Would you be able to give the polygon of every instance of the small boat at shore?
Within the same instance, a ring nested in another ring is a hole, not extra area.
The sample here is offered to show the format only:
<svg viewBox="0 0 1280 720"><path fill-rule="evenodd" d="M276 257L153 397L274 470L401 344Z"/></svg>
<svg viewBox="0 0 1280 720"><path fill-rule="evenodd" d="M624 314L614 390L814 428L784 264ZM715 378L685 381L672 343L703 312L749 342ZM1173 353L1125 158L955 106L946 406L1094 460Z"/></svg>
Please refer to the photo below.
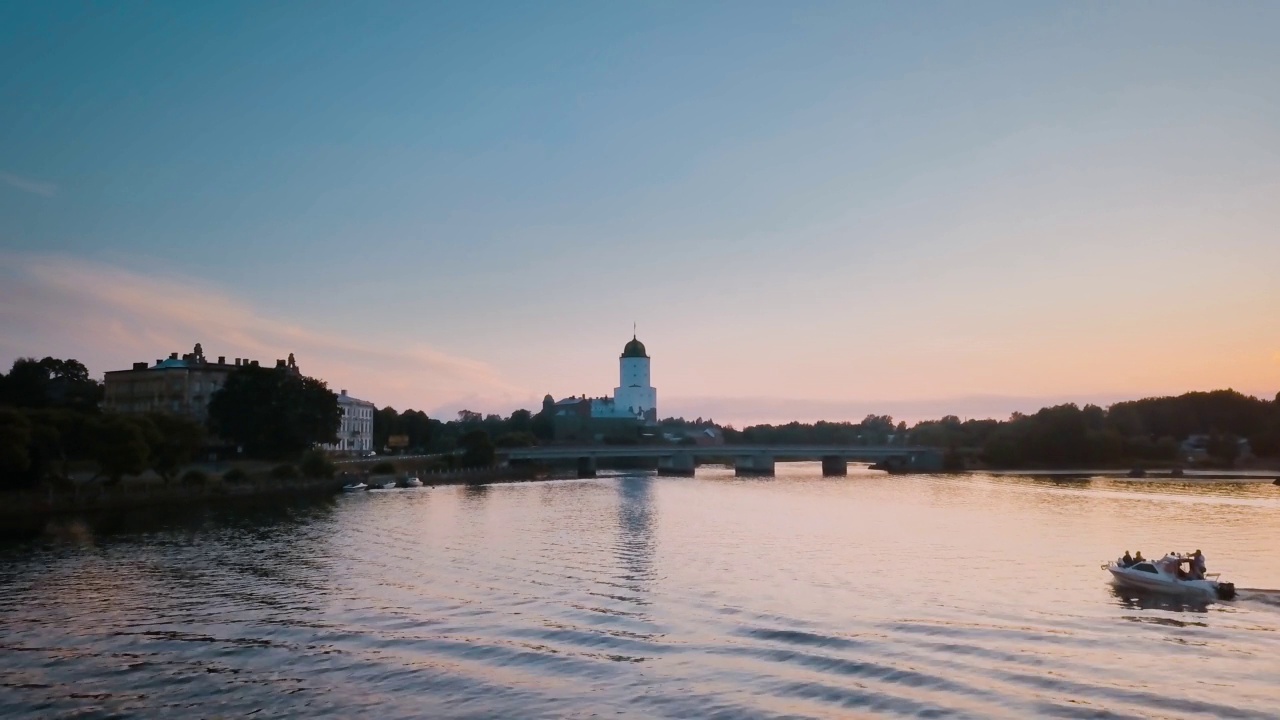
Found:
<svg viewBox="0 0 1280 720"><path fill-rule="evenodd" d="M403 486L407 488L412 488L421 487L423 484L421 480L416 477L411 477L404 478L403 482Z"/></svg>
<svg viewBox="0 0 1280 720"><path fill-rule="evenodd" d="M1100 566L1110 572L1116 585L1136 589L1206 599L1217 599L1228 600L1235 597L1235 588L1233 583L1218 581L1219 574L1206 574L1202 580L1178 576L1178 567L1186 558L1179 556L1167 556L1157 561L1144 560L1127 565L1118 560L1109 562Z"/></svg>
<svg viewBox="0 0 1280 720"><path fill-rule="evenodd" d="M362 482L356 482L344 485L342 489L345 492L354 492L368 489L368 486Z"/></svg>

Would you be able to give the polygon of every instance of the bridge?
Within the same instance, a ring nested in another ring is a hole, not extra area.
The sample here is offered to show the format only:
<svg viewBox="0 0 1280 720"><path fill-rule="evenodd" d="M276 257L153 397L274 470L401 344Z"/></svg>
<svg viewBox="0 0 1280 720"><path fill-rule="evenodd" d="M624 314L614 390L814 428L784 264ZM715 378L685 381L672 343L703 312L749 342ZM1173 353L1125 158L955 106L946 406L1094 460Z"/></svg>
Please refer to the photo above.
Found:
<svg viewBox="0 0 1280 720"><path fill-rule="evenodd" d="M891 472L935 472L942 469L942 453L936 448L905 446L783 445L606 445L571 446L550 445L534 447L502 449L498 452L510 462L575 461L579 477L595 477L598 460L657 458L660 475L693 476L699 459L716 459L733 458L736 476L774 476L776 461L821 460L824 476L846 476L848 461L877 463Z"/></svg>

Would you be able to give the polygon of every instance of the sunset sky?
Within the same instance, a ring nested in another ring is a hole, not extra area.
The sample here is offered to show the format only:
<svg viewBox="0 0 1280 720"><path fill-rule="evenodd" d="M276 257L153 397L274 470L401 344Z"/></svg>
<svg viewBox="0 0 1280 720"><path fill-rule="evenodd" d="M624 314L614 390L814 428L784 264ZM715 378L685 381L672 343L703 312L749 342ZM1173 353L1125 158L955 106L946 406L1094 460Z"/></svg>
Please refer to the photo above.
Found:
<svg viewBox="0 0 1280 720"><path fill-rule="evenodd" d="M1227 387L1272 398L1280 378L1280 3L752 3L735 1L639 3L0 3L0 365L26 355L80 358L96 374L203 345L206 354L273 360L294 352L303 371L376 403L446 415L462 408L506 414L544 396L610 394L633 321L652 358L660 413L735 422L859 419L870 411L910 420L947 413L987 418L1061 401L1095 402Z"/></svg>

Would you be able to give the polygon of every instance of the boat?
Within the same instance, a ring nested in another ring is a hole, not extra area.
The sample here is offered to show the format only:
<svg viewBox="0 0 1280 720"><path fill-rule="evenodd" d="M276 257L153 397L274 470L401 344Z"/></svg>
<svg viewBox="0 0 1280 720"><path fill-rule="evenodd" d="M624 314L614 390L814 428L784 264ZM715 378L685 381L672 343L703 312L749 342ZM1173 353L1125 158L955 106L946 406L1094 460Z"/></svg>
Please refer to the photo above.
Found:
<svg viewBox="0 0 1280 720"><path fill-rule="evenodd" d="M372 484L371 489L380 489L385 490L394 489L398 486L394 479L378 482Z"/></svg>
<svg viewBox="0 0 1280 720"><path fill-rule="evenodd" d="M342 488L344 492L354 492L368 489L368 487L364 482L357 482L344 485Z"/></svg>
<svg viewBox="0 0 1280 720"><path fill-rule="evenodd" d="M421 480L416 477L410 477L404 478L403 483L404 487L410 488L421 487L423 484Z"/></svg>
<svg viewBox="0 0 1280 720"><path fill-rule="evenodd" d="M1126 565L1120 560L1111 561L1101 566L1112 574L1115 584L1129 588L1209 599L1229 600L1235 597L1234 583L1219 581L1217 573L1206 573L1203 579L1194 579L1178 576L1178 569L1181 563L1190 559L1181 555L1167 555L1158 561L1146 560Z"/></svg>

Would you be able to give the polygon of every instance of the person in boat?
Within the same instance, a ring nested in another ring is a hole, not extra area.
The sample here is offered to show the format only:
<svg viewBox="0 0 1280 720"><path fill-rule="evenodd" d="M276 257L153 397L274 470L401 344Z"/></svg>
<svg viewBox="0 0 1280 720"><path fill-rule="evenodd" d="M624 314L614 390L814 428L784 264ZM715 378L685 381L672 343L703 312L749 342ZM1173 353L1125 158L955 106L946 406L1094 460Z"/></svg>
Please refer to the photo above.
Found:
<svg viewBox="0 0 1280 720"><path fill-rule="evenodd" d="M1132 559L1134 564L1142 562L1145 562L1145 558L1142 555L1141 551L1137 551L1135 555Z"/></svg>
<svg viewBox="0 0 1280 720"><path fill-rule="evenodd" d="M1206 571L1206 565L1203 553L1198 548L1191 557L1190 560L1191 574L1194 579L1200 580L1204 579Z"/></svg>
<svg viewBox="0 0 1280 720"><path fill-rule="evenodd" d="M1126 568L1132 566L1136 560L1132 557L1127 549L1121 559L1121 566Z"/></svg>

